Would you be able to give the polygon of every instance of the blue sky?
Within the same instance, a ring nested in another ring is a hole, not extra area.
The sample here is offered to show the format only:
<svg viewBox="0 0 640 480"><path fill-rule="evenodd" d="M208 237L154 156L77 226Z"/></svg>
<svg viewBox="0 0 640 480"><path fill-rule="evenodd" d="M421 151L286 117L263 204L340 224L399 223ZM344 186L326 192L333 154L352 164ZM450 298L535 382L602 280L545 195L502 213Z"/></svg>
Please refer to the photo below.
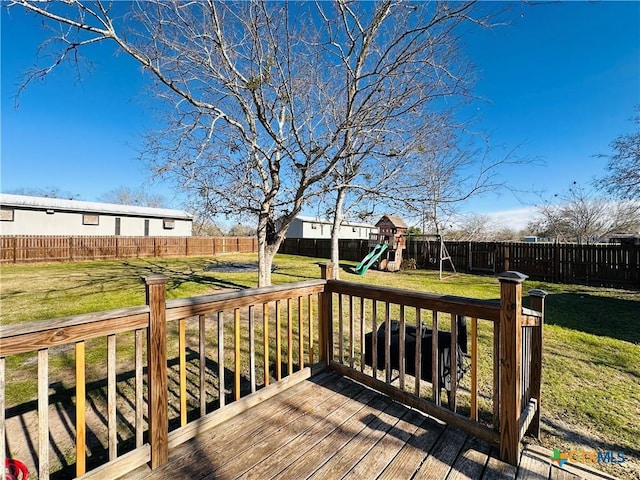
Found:
<svg viewBox="0 0 640 480"><path fill-rule="evenodd" d="M634 106L640 104L640 2L535 2L528 4L510 1L507 15L511 25L488 30L474 29L463 38L465 50L477 68L476 95L480 98L470 107L479 120L474 128L490 135L490 144L508 149L518 146L520 156L540 159L541 166L524 165L504 171L514 189L524 192L542 192L547 195L562 192L574 181L585 184L603 173L604 161L594 155L607 152L609 143L618 135L633 130ZM111 48L99 47L88 53L93 63L89 72L83 68L79 79L77 72L68 67L58 69L45 80L33 83L18 97L18 109L14 98L21 75L30 67L48 60L37 56L38 47L48 34L38 19L14 9L9 15L3 8L1 30L1 189L57 187L84 200L94 200L106 192L120 186L138 187L142 185L166 197L172 207L180 207L180 200L167 186L151 182L137 157L144 133L155 125L153 103L145 94L145 83L136 64L123 55L115 55ZM464 206L466 211L484 214L521 209L540 200L535 194L502 192L475 199ZM495 1L489 7L500 6Z"/></svg>

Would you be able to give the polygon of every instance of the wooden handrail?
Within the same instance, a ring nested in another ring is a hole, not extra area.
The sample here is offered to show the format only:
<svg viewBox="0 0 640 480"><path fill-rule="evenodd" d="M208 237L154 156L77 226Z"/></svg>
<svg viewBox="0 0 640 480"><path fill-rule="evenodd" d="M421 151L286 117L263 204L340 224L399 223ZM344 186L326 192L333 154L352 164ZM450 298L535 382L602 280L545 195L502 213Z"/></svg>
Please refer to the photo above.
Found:
<svg viewBox="0 0 640 480"><path fill-rule="evenodd" d="M329 280L327 284L326 291L332 293L345 294L380 301L428 310L437 311L445 311L456 315L479 318L494 321L499 320L499 313L500 309L499 302L494 300L484 300L448 295L444 295L387 287L361 284L337 280Z"/></svg>
<svg viewBox="0 0 640 480"><path fill-rule="evenodd" d="M167 321L177 320L183 318L237 308L242 308L254 305L263 304L279 300L286 300L293 291L298 297L323 292L326 281L322 280L310 280L290 284L241 290L183 299L166 300Z"/></svg>
<svg viewBox="0 0 640 480"><path fill-rule="evenodd" d="M90 339L146 327L148 322L149 312L149 306L139 306L51 319L7 325L0 327L0 351L2 356L28 352L44 348L49 348L60 345L71 344L77 341Z"/></svg>

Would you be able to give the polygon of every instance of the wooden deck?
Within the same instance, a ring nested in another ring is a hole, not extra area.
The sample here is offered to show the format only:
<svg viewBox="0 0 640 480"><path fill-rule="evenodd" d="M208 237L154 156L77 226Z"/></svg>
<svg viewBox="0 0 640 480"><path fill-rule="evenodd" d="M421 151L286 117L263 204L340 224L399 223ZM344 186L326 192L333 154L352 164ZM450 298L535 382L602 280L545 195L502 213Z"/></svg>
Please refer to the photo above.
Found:
<svg viewBox="0 0 640 480"><path fill-rule="evenodd" d="M170 452L169 463L153 472L146 465L125 476L127 480L196 479L234 479L238 478L271 479L403 479L553 479L612 478L591 470L581 470L571 464L559 469L544 452L524 448L518 469L497 459L498 451L486 443L390 399L347 378L325 373L303 382L242 414L198 435Z"/></svg>

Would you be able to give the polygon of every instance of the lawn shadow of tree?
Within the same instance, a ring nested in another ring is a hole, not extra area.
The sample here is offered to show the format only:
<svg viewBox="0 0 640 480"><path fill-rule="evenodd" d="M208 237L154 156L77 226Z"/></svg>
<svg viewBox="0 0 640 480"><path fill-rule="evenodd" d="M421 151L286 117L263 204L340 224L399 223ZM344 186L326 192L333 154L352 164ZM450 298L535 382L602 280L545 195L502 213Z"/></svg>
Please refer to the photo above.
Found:
<svg viewBox="0 0 640 480"><path fill-rule="evenodd" d="M596 295L591 295L585 292L569 293L550 294L546 299L545 306L545 323L575 330L603 337L608 337L640 345L640 295L629 291L629 299L623 298L613 298Z"/></svg>

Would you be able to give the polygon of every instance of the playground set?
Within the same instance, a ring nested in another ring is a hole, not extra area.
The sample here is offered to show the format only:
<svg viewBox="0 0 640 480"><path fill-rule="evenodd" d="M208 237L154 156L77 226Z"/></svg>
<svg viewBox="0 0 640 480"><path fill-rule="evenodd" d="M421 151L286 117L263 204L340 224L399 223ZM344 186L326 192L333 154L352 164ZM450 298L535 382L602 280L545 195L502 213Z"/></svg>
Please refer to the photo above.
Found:
<svg viewBox="0 0 640 480"><path fill-rule="evenodd" d="M370 234L368 246L370 250L368 254L355 268L355 274L364 275L372 267L382 271L394 272L401 269L403 258L403 253L407 246L407 232L408 228L405 222L397 215L384 215L376 224L379 233ZM419 235L415 239L420 238L424 244L422 248L422 255L428 257L423 261L433 263L439 262L440 279L442 279L443 265L445 261L449 262L454 274L456 273L455 267L447 250L441 235ZM438 258L432 256L430 242L435 242L437 246ZM415 251L413 258L417 258L419 252ZM414 249L418 243L414 242Z"/></svg>

